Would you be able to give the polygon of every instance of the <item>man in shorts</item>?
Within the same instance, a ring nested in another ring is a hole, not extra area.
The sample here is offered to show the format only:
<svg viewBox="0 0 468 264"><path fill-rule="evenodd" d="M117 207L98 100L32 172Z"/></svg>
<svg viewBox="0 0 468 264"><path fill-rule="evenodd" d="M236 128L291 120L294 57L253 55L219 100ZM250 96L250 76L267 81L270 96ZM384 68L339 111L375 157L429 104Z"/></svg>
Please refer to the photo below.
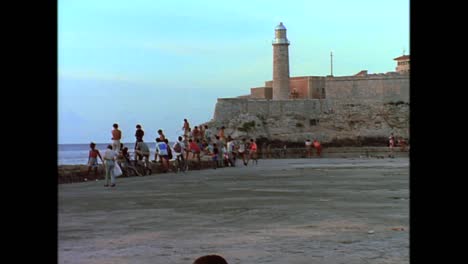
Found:
<svg viewBox="0 0 468 264"><path fill-rule="evenodd" d="M168 148L167 144L159 138L156 138L156 152L159 157L160 157L163 169L163 172L167 172L169 167L169 161L168 152L167 148Z"/></svg>
<svg viewBox="0 0 468 264"><path fill-rule="evenodd" d="M245 158L246 152L245 154L246 150L246 141L244 137L241 142L238 146L238 153L241 158L242 156L242 158L243 163L246 167L247 165Z"/></svg>
<svg viewBox="0 0 468 264"><path fill-rule="evenodd" d="M201 152L200 148L196 142L191 139L189 139L189 150L192 154L193 156L191 157L197 157L198 163L198 167L200 167L201 163L200 152Z"/></svg>
<svg viewBox="0 0 468 264"><path fill-rule="evenodd" d="M138 158L136 161L137 163L138 161L139 160L144 160L144 164L146 168L151 168L149 167L149 163L150 151L148 146L145 142L141 141L142 142L137 142L137 146L135 150L135 152Z"/></svg>
<svg viewBox="0 0 468 264"><path fill-rule="evenodd" d="M112 131L112 150L117 151L118 153L119 149L120 151L122 134L121 130L118 129L118 124L114 123L113 126L114 129Z"/></svg>
<svg viewBox="0 0 468 264"><path fill-rule="evenodd" d="M250 159L251 159L254 161L251 163L255 162L255 164L258 164L258 148L256 143L254 139L250 139L249 152L248 160L247 161L247 165Z"/></svg>
<svg viewBox="0 0 468 264"><path fill-rule="evenodd" d="M185 144L183 141L183 140L182 136L179 136L177 142L175 142L172 148L174 151L174 152L178 166L178 170L180 171L181 170L185 172L185 167L186 169L184 155L185 148Z"/></svg>
<svg viewBox="0 0 468 264"><path fill-rule="evenodd" d="M90 149L88 159L88 168L87 175L89 176L91 169L94 169L95 176L97 176L98 163L97 158L99 157L102 163L104 164L103 160L98 149L94 148L96 147L96 144L92 142L90 144Z"/></svg>
<svg viewBox="0 0 468 264"><path fill-rule="evenodd" d="M231 136L228 136L227 141L227 148L228 160L228 164L232 167L236 166L235 165L235 145L233 139L232 140Z"/></svg>

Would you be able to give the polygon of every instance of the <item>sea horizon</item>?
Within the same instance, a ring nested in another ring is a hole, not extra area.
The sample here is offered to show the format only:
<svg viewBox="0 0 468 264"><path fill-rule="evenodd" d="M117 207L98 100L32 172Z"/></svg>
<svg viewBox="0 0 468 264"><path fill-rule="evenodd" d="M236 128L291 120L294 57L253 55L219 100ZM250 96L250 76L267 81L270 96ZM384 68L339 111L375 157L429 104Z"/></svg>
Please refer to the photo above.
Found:
<svg viewBox="0 0 468 264"><path fill-rule="evenodd" d="M86 143L76 143L62 144L58 144L58 154L57 161L58 165L87 165L88 160L88 156L90 148L90 142ZM100 151L102 156L107 147L107 146L112 143L96 143L96 149ZM147 143L151 153L151 155L154 155L156 147L156 142L145 142ZM130 154L134 149L135 142L123 142L124 147L128 147ZM170 146L174 143L170 141Z"/></svg>

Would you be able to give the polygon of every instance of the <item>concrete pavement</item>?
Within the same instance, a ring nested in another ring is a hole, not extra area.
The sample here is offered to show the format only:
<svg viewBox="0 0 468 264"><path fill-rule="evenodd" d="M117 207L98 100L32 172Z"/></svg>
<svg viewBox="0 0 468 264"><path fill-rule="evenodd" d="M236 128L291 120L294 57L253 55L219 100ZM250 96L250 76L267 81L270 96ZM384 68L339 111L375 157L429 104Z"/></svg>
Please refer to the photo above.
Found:
<svg viewBox="0 0 468 264"><path fill-rule="evenodd" d="M230 264L288 263L293 264L380 263L409 263L409 158L384 159L338 158L318 159L287 159L259 160L258 166L240 166L232 168L191 171L185 174L157 174L149 176L117 179L117 188L105 188L102 181L59 185L59 204L58 249L59 263L130 263L191 264L196 257L207 254L218 254L224 256Z"/></svg>

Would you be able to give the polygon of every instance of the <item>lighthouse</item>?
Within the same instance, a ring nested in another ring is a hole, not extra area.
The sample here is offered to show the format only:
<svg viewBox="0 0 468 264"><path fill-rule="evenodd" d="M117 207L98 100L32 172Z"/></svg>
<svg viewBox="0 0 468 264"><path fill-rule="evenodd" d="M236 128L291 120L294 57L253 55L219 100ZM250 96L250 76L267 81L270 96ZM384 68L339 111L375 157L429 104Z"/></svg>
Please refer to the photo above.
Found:
<svg viewBox="0 0 468 264"><path fill-rule="evenodd" d="M272 96L273 100L279 100L288 99L290 91L289 82L289 57L288 50L289 42L286 35L286 29L281 21L280 23L275 29L275 38L272 43L273 47L273 75Z"/></svg>

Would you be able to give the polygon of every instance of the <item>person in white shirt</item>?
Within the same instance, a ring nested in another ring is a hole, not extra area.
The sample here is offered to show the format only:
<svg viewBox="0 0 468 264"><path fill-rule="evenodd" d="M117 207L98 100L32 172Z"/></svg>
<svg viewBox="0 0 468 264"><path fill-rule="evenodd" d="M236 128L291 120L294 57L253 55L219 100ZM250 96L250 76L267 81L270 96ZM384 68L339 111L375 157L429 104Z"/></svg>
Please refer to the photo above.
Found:
<svg viewBox="0 0 468 264"><path fill-rule="evenodd" d="M246 152L245 154L246 150L246 141L244 137L241 142L238 146L238 153L242 158L244 165L247 166L247 164L245 158Z"/></svg>
<svg viewBox="0 0 468 264"><path fill-rule="evenodd" d="M159 138L156 138L156 154L159 155L160 158L163 166L163 172L167 172L169 167L169 163L168 150L167 151L168 146L166 143Z"/></svg>
<svg viewBox="0 0 468 264"><path fill-rule="evenodd" d="M182 137L180 135L177 142L175 142L172 148L174 151L175 157L178 165L178 169L179 171L181 170L185 172L185 161L183 153L184 153L185 149L185 144Z"/></svg>
<svg viewBox="0 0 468 264"><path fill-rule="evenodd" d="M207 143L211 143L212 132L211 129L209 129L207 125L203 126L205 127L204 135L205 139L207 142Z"/></svg>
<svg viewBox="0 0 468 264"><path fill-rule="evenodd" d="M228 135L227 142L228 140L227 145L228 162L230 166L234 167L235 165L235 160L234 155L235 147L233 139L229 136Z"/></svg>
<svg viewBox="0 0 468 264"><path fill-rule="evenodd" d="M312 157L312 141L311 143L310 139L307 139L305 142L306 151L307 153L307 157L310 157L308 158Z"/></svg>
<svg viewBox="0 0 468 264"><path fill-rule="evenodd" d="M105 166L106 173L105 177L106 185L105 183L104 187L108 187L109 185L109 177L111 181L111 187L115 187L115 177L113 171L115 165L115 161L118 156L118 153L112 149L112 145L108 145L106 150L104 153L103 158Z"/></svg>

